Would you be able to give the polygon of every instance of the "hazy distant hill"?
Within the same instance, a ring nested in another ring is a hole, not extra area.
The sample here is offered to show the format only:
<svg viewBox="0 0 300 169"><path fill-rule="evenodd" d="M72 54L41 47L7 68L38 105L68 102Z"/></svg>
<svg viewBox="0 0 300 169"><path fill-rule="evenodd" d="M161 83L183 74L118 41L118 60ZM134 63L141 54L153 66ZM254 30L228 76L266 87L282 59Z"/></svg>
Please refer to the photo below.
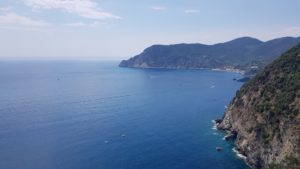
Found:
<svg viewBox="0 0 300 169"><path fill-rule="evenodd" d="M284 54L269 65L262 71L249 81L244 84L231 102L222 120L218 121L217 128L228 130L236 136L236 147L241 153L247 157L246 161L254 168L261 169L261 168L272 169L300 169L300 44Z"/></svg>
<svg viewBox="0 0 300 169"><path fill-rule="evenodd" d="M253 73L262 68L288 49L300 42L300 37L296 38L290 37L285 37L263 42L257 39L249 37L243 37L227 42L213 45L195 44L186 44L164 45L154 45L146 49L140 54L128 60L123 60L119 66L124 67L147 68L155 68L190 69L200 68L219 69L238 69L246 71L249 73Z"/></svg>

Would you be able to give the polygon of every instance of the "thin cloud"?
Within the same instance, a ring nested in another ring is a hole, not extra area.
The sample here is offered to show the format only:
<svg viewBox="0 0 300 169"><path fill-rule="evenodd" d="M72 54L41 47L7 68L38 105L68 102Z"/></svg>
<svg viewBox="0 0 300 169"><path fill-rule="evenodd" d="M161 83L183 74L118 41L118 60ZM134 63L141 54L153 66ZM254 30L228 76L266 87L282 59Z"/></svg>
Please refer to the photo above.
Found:
<svg viewBox="0 0 300 169"><path fill-rule="evenodd" d="M26 27L31 29L44 28L50 26L50 24L44 21L38 20L33 19L25 16L20 15L7 9L2 9L4 8L0 9L0 26L3 27L8 27L15 28Z"/></svg>
<svg viewBox="0 0 300 169"><path fill-rule="evenodd" d="M295 36L299 37L300 35L300 26L292 26L294 27L289 27L284 30L283 32L284 32L288 35Z"/></svg>
<svg viewBox="0 0 300 169"><path fill-rule="evenodd" d="M154 6L150 8L154 10L161 11L168 9L167 8L163 6Z"/></svg>
<svg viewBox="0 0 300 169"><path fill-rule="evenodd" d="M199 10L193 9L188 9L183 11L186 13L199 13Z"/></svg>
<svg viewBox="0 0 300 169"><path fill-rule="evenodd" d="M66 26L75 27L84 27L87 25L85 23L81 22L74 22L76 23L71 23L65 24Z"/></svg>
<svg viewBox="0 0 300 169"><path fill-rule="evenodd" d="M65 24L65 26L76 27L95 27L99 25L100 23L96 21L92 23L89 23L77 22Z"/></svg>
<svg viewBox="0 0 300 169"><path fill-rule="evenodd" d="M21 0L23 1L25 5L32 7L36 9L60 9L69 13L77 14L79 16L85 18L97 20L114 19L121 19L121 17L113 14L112 13L103 11L98 8L98 5L90 0Z"/></svg>

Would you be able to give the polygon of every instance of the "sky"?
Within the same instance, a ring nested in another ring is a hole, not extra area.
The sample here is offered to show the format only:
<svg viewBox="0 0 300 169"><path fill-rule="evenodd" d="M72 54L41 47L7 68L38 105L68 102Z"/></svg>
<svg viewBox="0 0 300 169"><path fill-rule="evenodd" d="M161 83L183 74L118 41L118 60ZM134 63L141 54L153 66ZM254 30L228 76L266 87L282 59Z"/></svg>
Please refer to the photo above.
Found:
<svg viewBox="0 0 300 169"><path fill-rule="evenodd" d="M23 59L36 58L69 59L67 58L89 59L93 58L104 59L127 58L140 53L147 47L156 44L195 43L211 44L227 41L238 37L249 36L257 38L264 41L285 36L300 37L300 0L178 0L63 0L0 0L0 59L7 59L18 58Z"/></svg>

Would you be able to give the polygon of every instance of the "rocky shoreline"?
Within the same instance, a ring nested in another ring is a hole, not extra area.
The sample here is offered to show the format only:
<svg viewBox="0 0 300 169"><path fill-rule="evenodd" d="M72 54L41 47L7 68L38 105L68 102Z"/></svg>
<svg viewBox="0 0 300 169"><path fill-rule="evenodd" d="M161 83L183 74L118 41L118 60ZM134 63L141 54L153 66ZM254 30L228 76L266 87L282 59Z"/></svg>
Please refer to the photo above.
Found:
<svg viewBox="0 0 300 169"><path fill-rule="evenodd" d="M225 129L220 126L220 124L221 124L223 120L221 119L214 119L216 120L212 120L213 124L213 129L220 131L226 132L227 133L223 138L224 141L229 142L235 142L237 136L237 132ZM242 160L250 167L252 166L247 162L247 156L244 154L243 154L241 150L240 150L235 146L232 150L235 154L236 156Z"/></svg>
<svg viewBox="0 0 300 169"><path fill-rule="evenodd" d="M213 126L214 126L213 128L220 131L226 131L227 133L223 138L223 140L228 141L234 142L236 140L237 136L238 133L236 131L232 131L228 129L223 128L220 124L221 124L223 120L221 119L216 119L214 120L213 121ZM237 156L238 157L242 159L250 166L247 162L247 156L240 151L237 147L235 147L232 149L233 151Z"/></svg>

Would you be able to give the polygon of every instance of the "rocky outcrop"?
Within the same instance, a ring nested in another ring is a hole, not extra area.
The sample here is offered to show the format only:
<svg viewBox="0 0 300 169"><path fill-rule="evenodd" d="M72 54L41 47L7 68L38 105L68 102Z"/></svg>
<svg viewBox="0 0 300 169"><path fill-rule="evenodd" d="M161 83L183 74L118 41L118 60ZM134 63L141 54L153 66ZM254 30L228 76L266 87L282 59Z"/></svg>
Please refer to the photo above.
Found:
<svg viewBox="0 0 300 169"><path fill-rule="evenodd" d="M235 140L237 136L237 132L233 130L231 132L230 130L226 136L224 136L224 140L228 141L233 140Z"/></svg>
<svg viewBox="0 0 300 169"><path fill-rule="evenodd" d="M236 133L235 145L237 150L242 154L246 156L246 161L252 168L259 169L263 168L294 169L300 169L300 44L283 54L279 59L269 65L261 72L244 84L233 99L228 107L222 120L217 122L217 128Z"/></svg>

